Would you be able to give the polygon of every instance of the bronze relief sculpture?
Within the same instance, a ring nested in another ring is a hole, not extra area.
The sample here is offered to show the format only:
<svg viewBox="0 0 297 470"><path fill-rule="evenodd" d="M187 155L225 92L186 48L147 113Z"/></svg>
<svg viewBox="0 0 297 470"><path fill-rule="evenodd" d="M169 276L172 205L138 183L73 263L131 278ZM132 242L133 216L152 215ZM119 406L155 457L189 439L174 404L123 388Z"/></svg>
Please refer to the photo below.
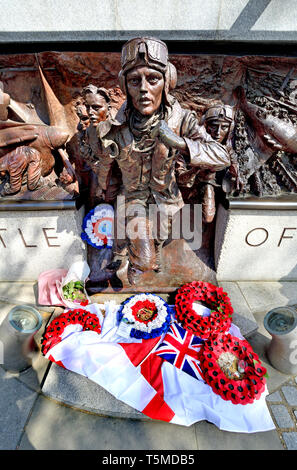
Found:
<svg viewBox="0 0 297 470"><path fill-rule="evenodd" d="M163 207L161 217L169 226L172 217L183 205L183 200L175 178L175 163L178 153L181 153L190 165L207 170L218 171L230 166L229 154L222 145L211 138L199 124L197 118L193 112L183 109L175 98L169 94L176 84L176 69L169 61L167 47L163 42L153 38L135 38L124 45L122 52L122 68L119 75L120 84L127 97L127 101L113 120L104 121L98 125L98 135L105 152L100 157L98 181L104 193L107 189L106 172L116 160L122 175L123 184L120 193L124 198L126 218L125 222L128 241L128 278L131 285L137 283L145 271L158 271L160 267L160 252L163 241L161 236L154 237L148 210L150 203ZM142 227L140 236L134 237L129 236L133 226L138 225Z"/></svg>
<svg viewBox="0 0 297 470"><path fill-rule="evenodd" d="M211 170L205 170L198 167L191 167L187 165L184 159L179 156L176 165L176 173L178 183L182 191L184 200L188 202L196 203L200 202L202 206L202 212L203 222L208 224L213 222L216 212L215 189L221 186L216 177L216 172ZM201 122L212 139L225 147L230 159L230 164L227 175L234 177L238 182L238 166L235 153L232 146L232 141L234 125L234 110L231 106L220 103L210 105L205 111L202 117Z"/></svg>
<svg viewBox="0 0 297 470"><path fill-rule="evenodd" d="M75 172L66 153L65 145L69 137L69 132L63 109L46 80L40 67L38 65L40 77L47 102L50 125L46 125L40 118L32 104L25 104L14 100L7 94L2 92L2 97L0 107L0 144L1 148L0 153L1 159L0 164L1 174L4 179L1 189L1 196L14 195L20 191L26 173L27 186L28 190L33 191L44 185L54 186L55 184L52 173L55 165L54 151L60 154L61 162L63 167L61 181L66 178L66 185L76 182ZM46 181L43 177L48 177Z"/></svg>
<svg viewBox="0 0 297 470"><path fill-rule="evenodd" d="M193 279L214 280L213 251L217 204L229 199L280 195L297 192L297 107L293 88L294 78L291 72L295 59L274 58L173 55L169 58L166 44L157 38L137 37L123 45L121 57L116 53L39 53L42 69L34 56L0 58L5 92L0 107L0 159L1 195L7 198L73 198L84 204L86 213L102 202L112 204L116 212L114 250L105 254L88 245L88 261L91 268L90 287L95 290L116 287L130 289L149 289L174 287ZM183 240L170 240L173 219L188 205L195 209L195 204L202 204L202 246L196 250L186 250ZM159 218L151 220L150 207L158 208ZM32 81L18 78L18 73L25 77L30 66ZM20 72L21 61L27 60L24 72ZM15 75L11 81L11 67L16 63ZM35 98L35 106L28 98Z"/></svg>
<svg viewBox="0 0 297 470"><path fill-rule="evenodd" d="M244 90L241 86L234 91L238 99L241 118L244 116L244 127L245 139L248 145L244 145L244 152L240 151L241 155L241 162L240 169L241 177L244 182L242 186L245 191L253 193L259 196L264 195L265 191L263 177L269 166L273 176L274 174L289 192L297 192L297 181L294 169L289 170L290 164L285 165L282 161L282 154L294 156L297 150L297 132L296 123L297 107L295 103L283 100L277 100L270 96L255 99L255 103L248 101ZM280 193L280 188L275 177L275 183L271 188L270 193ZM247 186L249 180L251 186Z"/></svg>

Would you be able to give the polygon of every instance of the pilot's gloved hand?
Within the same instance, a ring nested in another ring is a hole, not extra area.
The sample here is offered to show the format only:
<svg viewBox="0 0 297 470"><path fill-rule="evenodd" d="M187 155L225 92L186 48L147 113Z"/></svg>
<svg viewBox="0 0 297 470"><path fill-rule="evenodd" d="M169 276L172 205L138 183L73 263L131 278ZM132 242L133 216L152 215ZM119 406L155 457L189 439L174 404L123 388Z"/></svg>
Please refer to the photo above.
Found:
<svg viewBox="0 0 297 470"><path fill-rule="evenodd" d="M157 138L168 147L170 148L171 147L175 148L179 150L185 150L187 146L185 140L181 137L177 135L174 131L172 131L164 120L161 120L155 127L152 131L151 133L151 137L153 138Z"/></svg>

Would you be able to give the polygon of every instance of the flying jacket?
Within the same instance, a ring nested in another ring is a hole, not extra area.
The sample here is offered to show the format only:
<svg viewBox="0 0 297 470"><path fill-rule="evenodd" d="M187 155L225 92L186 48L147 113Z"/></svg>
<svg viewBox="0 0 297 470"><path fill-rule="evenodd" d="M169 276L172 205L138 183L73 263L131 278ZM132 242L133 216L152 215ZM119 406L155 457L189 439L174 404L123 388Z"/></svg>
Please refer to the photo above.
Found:
<svg viewBox="0 0 297 470"><path fill-rule="evenodd" d="M142 152L135 148L133 135L129 127L128 113L124 103L115 118L99 123L97 127L97 134L101 142L103 151L100 155L97 169L98 181L103 190L107 189L112 163L115 158L122 173L123 186L121 192L128 201L135 200L141 200L146 202L151 195L157 204L174 205L177 209L183 206L182 197L176 181L175 172L175 161L178 155L178 150L166 147L158 138L152 151ZM200 126L194 112L181 108L180 103L170 96L171 106L167 108L167 114L166 121L168 126L179 136L183 137L187 145L189 155L188 164L204 169L219 171L231 165L229 155L224 146L212 140L205 130L204 126Z"/></svg>

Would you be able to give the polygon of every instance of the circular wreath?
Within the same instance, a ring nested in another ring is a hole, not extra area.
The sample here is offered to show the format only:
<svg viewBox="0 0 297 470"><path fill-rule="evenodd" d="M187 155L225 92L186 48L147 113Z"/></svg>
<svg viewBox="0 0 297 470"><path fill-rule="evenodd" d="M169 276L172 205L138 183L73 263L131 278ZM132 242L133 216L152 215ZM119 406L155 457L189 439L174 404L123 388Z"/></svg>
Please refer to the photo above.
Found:
<svg viewBox="0 0 297 470"><path fill-rule="evenodd" d="M112 248L113 242L112 236L113 230L114 215L114 211L112 206L108 204L100 204L93 209L84 217L82 227L83 231L81 235L82 240L86 242L92 246L98 249L107 248Z"/></svg>
<svg viewBox="0 0 297 470"><path fill-rule="evenodd" d="M131 327L130 336L139 339L147 339L159 336L168 330L171 320L171 315L170 308L166 302L160 297L154 294L138 294L129 298L122 303L118 312L118 318L120 322L122 321Z"/></svg>
<svg viewBox="0 0 297 470"><path fill-rule="evenodd" d="M233 404L243 404L253 403L254 399L259 399L265 388L266 378L265 380L266 369L262 366L258 356L252 349L248 342L233 336L228 333L215 336L208 339L198 353L201 367L204 379L214 392L219 395L225 400L231 400Z"/></svg>
<svg viewBox="0 0 297 470"><path fill-rule="evenodd" d="M203 339L207 339L212 334L222 333L228 331L231 325L233 309L231 302L228 296L221 287L217 287L210 283L199 281L186 284L179 289L175 298L176 318L182 325L186 329L192 330L194 334ZM203 302L211 311L210 316L202 316L195 312L193 305L194 301Z"/></svg>
<svg viewBox="0 0 297 470"><path fill-rule="evenodd" d="M41 341L41 351L45 356L50 349L57 344L62 341L62 335L65 329L69 325L74 324L81 325L83 331L89 330L94 331L99 334L101 333L101 326L97 315L82 309L74 309L61 314L52 321L46 329Z"/></svg>

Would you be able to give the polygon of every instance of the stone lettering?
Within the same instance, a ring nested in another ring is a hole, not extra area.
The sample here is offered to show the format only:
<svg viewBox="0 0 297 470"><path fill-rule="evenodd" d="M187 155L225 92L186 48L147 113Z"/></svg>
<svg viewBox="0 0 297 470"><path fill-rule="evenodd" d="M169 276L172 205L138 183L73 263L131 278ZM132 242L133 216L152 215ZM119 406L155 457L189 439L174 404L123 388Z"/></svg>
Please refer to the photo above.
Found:
<svg viewBox="0 0 297 470"><path fill-rule="evenodd" d="M6 248L6 245L1 235L0 236L0 240L4 248ZM8 229L3 228L0 228L0 231L5 231Z"/></svg>
<svg viewBox="0 0 297 470"><path fill-rule="evenodd" d="M296 230L296 228L291 228L287 227L285 228L284 228L278 244L278 248L281 244L282 240L286 238L287 239L291 239L294 237L292 236L285 236L286 229L287 230Z"/></svg>
<svg viewBox="0 0 297 470"><path fill-rule="evenodd" d="M51 230L56 230L55 228L51 228L45 227L47 228L41 228L41 231L42 230L48 247L59 247L62 245L52 243L51 240L57 240L58 238L57 236L49 235L47 232ZM23 229L17 228L19 234L23 244L25 248L36 248L39 246L36 244L32 244L27 240L26 239L22 230ZM3 238L0 233L0 246L1 247L7 248L7 240L4 240ZM5 231L5 232L9 229L4 228L0 228L0 232L1 234L1 231Z"/></svg>
<svg viewBox="0 0 297 470"><path fill-rule="evenodd" d="M258 227L260 228L256 228L248 232L248 234L246 236L245 241L249 246L253 246L254 247L259 246L263 244L267 241L269 235L267 230L264 228ZM248 239L251 234L252 233L256 231L257 230L261 230L265 233L264 237L266 237L260 243L254 244L250 243Z"/></svg>
<svg viewBox="0 0 297 470"><path fill-rule="evenodd" d="M50 241L48 240L54 239L58 239L58 237L53 236L49 236L47 233L48 230L55 230L55 228L42 228L45 238L47 242L48 247L60 247L61 245L54 244L50 244Z"/></svg>
<svg viewBox="0 0 297 470"><path fill-rule="evenodd" d="M24 245L26 248L37 247L37 245L31 245L27 244L27 243L22 232L20 228L18 228L18 233L19 231L22 240L24 244Z"/></svg>
<svg viewBox="0 0 297 470"><path fill-rule="evenodd" d="M258 227L253 229L248 232L245 238L245 242L250 246L255 247L263 245L268 239L269 238L269 234L268 230L262 227ZM282 232L277 246L280 247L284 239L292 239L295 237L292 235L286 235L287 230L297 230L297 227L285 227ZM250 238L252 233L256 233L256 231L260 231L264 232L263 235L263 240L259 240L259 242L252 242Z"/></svg>

